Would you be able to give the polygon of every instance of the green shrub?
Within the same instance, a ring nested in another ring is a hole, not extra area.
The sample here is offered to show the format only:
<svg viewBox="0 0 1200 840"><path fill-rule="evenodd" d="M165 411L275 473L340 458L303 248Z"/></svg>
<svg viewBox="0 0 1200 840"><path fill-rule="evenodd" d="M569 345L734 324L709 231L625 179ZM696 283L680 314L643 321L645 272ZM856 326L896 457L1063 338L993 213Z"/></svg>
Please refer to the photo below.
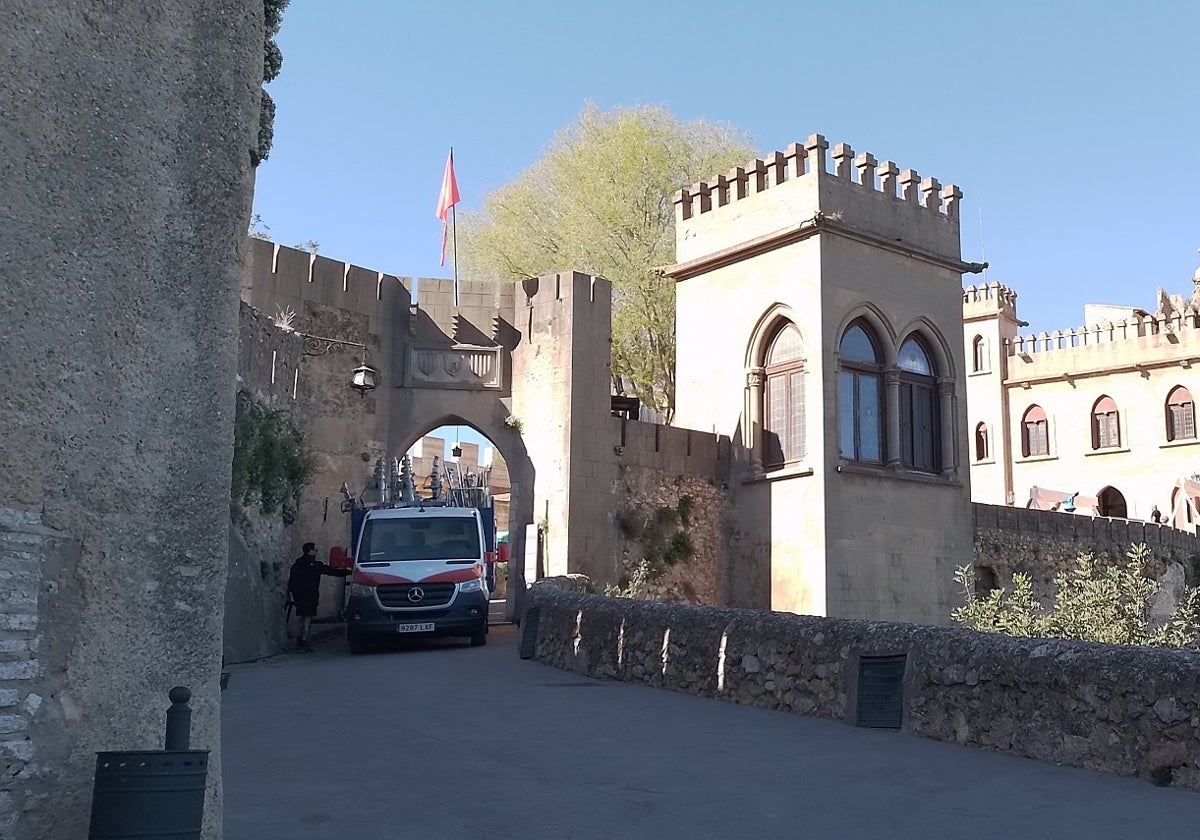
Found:
<svg viewBox="0 0 1200 840"><path fill-rule="evenodd" d="M316 464L302 432L284 410L264 405L243 389L237 396L234 427L234 449L231 479L231 500L235 509L256 506L263 515L278 512L286 525L296 519L300 494L311 478Z"/></svg>
<svg viewBox="0 0 1200 840"><path fill-rule="evenodd" d="M1073 639L1114 644L1184 647L1196 646L1200 638L1200 589L1189 587L1173 613L1160 627L1149 626L1149 608L1161 585L1146 575L1149 548L1140 543L1127 552L1128 562L1100 567L1091 554L1081 554L1074 567L1055 576L1055 603L1049 611L1034 597L1031 578L1025 573L1014 573L1012 592L999 588L984 595L976 594L973 569L968 566L956 569L955 579L963 588L965 604L952 612L952 620L977 630L1029 637Z"/></svg>
<svg viewBox="0 0 1200 840"><path fill-rule="evenodd" d="M622 539L639 544L633 549L641 554L629 576L622 578L618 586L608 586L604 593L621 597L637 597L643 593L648 585L666 573L667 569L693 556L695 549L691 536L684 528L690 522L693 500L685 495L675 506L664 506L648 511L620 510L613 519Z"/></svg>
<svg viewBox="0 0 1200 840"><path fill-rule="evenodd" d="M693 501L690 496L684 495L679 500L676 507L676 511L680 522L685 525L689 525L693 509Z"/></svg>

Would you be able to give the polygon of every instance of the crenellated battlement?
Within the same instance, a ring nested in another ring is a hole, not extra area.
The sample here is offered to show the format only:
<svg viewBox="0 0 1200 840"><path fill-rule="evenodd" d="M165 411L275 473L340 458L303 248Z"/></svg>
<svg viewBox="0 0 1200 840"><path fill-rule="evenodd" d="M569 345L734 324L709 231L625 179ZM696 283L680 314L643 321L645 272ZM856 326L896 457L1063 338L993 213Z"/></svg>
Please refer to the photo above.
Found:
<svg viewBox="0 0 1200 840"><path fill-rule="evenodd" d="M1166 315L1136 314L1132 317L1113 322L1028 335L1005 340L1004 351L1009 358L1008 380L1024 382L1032 379L1086 376L1099 371L1138 370L1145 374L1153 367L1180 366L1187 368L1200 363L1200 309L1190 306Z"/></svg>
<svg viewBox="0 0 1200 840"><path fill-rule="evenodd" d="M986 284L970 285L963 290L963 314L965 319L998 314L1003 315L1012 320L1017 320L1016 311L1017 293L1012 289L996 282Z"/></svg>
<svg viewBox="0 0 1200 840"><path fill-rule="evenodd" d="M832 178L857 186L869 192L882 194L952 219L958 218L962 192L954 183L943 187L936 178L923 178L913 169L901 170L894 162L885 160L881 165L870 152L855 153L848 143L835 144L830 155L828 141L821 134L813 134L803 143L792 143L783 151L777 151L709 179L680 190L674 195L677 221L681 222L752 197L789 182L808 177L813 179ZM833 168L829 168L829 158L833 159Z"/></svg>
<svg viewBox="0 0 1200 840"><path fill-rule="evenodd" d="M559 301L573 300L606 306L611 298L611 284L605 278L574 271L560 271L521 281L518 285L524 294L522 301L527 307Z"/></svg>
<svg viewBox="0 0 1200 840"><path fill-rule="evenodd" d="M607 419L611 438L616 444L614 451L617 463L624 467L637 467L661 470L669 473L715 479L722 479L728 475L731 442L728 437L707 432L613 417Z"/></svg>
<svg viewBox="0 0 1200 840"><path fill-rule="evenodd" d="M857 152L847 143L833 145L816 133L803 141L677 191L673 199L676 217L676 263L670 274L680 280L692 276L712 259L726 261L741 248L759 252L775 243L799 242L820 231L841 234L891 249L899 249L958 268L961 264L960 225L961 190L887 160L880 163L871 152Z"/></svg>
<svg viewBox="0 0 1200 840"><path fill-rule="evenodd" d="M306 304L335 307L367 316L370 322L369 331L378 335L386 324L407 322L413 336L419 324L428 324L448 335L471 333L473 342L485 336L495 338L500 332L499 321L511 319L517 294L516 284L462 281L459 285L459 306L453 306L453 281L446 279L401 277L252 237L249 242L242 292L243 299L260 310L271 314L288 309L303 317ZM471 330L463 330L464 321L478 326ZM414 287L417 291L417 303L411 302Z"/></svg>

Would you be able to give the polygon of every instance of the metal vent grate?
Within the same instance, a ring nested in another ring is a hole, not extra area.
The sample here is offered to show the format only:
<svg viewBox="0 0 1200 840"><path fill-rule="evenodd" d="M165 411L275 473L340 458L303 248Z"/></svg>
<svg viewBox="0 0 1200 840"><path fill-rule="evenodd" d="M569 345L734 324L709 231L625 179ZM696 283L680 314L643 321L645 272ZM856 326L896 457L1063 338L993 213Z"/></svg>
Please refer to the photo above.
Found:
<svg viewBox="0 0 1200 840"><path fill-rule="evenodd" d="M859 665L857 718L857 726L873 728L900 729L902 724L903 704L903 681L906 663L906 655L861 657Z"/></svg>
<svg viewBox="0 0 1200 840"><path fill-rule="evenodd" d="M519 655L521 659L531 659L535 657L538 628L540 620L540 609L535 607L527 610L521 623L521 638L519 648Z"/></svg>

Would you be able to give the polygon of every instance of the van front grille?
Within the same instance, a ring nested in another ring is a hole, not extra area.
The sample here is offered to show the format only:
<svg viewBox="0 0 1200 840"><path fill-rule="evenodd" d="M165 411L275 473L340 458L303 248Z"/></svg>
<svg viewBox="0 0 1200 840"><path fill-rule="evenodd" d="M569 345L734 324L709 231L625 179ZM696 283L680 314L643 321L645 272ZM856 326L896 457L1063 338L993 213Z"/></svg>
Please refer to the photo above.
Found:
<svg viewBox="0 0 1200 840"><path fill-rule="evenodd" d="M414 583L412 584L392 584L380 585L376 587L377 596L381 605L387 608L407 608L444 606L449 603L454 594L456 583Z"/></svg>

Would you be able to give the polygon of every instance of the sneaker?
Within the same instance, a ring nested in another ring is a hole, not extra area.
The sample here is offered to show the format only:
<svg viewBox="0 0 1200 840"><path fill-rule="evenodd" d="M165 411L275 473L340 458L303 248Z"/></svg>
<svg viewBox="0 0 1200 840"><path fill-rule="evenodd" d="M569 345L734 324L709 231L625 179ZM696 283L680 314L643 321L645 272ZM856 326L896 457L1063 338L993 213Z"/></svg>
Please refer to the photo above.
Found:
<svg viewBox="0 0 1200 840"><path fill-rule="evenodd" d="M310 642L301 640L298 644L297 648L299 652L310 653L314 651Z"/></svg>

